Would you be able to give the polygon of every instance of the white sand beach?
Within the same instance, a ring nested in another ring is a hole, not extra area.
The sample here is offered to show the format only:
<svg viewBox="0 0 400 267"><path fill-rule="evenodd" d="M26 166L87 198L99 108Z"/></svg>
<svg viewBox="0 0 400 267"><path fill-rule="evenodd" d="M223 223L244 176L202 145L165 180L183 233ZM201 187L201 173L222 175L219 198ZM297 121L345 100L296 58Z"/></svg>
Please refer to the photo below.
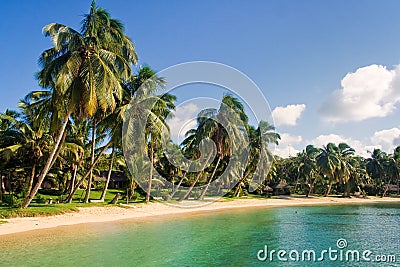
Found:
<svg viewBox="0 0 400 267"><path fill-rule="evenodd" d="M360 204L377 203L400 202L400 198L392 198L388 197L382 198L375 197L363 198L318 197L302 198L304 197L281 197L283 198L260 199L238 199L230 201L221 200L213 202L209 204L194 208L185 208L159 203L141 204L129 206L117 206L95 207L79 208L79 212L73 212L60 215L41 217L31 217L4 219L5 223L0 225L0 235L5 235L18 233L35 230L58 227L58 226L73 225L88 223L108 222L127 219L143 219L157 216L180 215L189 216L194 213L203 213L228 210L233 209L240 209L260 207L275 207L298 206L340 204Z"/></svg>

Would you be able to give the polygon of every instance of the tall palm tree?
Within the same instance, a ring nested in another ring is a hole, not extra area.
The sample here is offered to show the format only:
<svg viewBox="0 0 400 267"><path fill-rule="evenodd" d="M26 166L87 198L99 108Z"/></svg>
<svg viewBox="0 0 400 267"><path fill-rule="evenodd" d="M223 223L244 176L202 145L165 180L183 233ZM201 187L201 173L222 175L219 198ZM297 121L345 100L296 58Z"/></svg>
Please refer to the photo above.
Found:
<svg viewBox="0 0 400 267"><path fill-rule="evenodd" d="M386 174L385 169L385 163L387 155L385 152L379 149L374 149L372 153L371 152L371 157L366 159L366 169L369 175L378 183L379 187L380 187L384 186L385 182L384 182ZM383 197L383 192L382 195Z"/></svg>
<svg viewBox="0 0 400 267"><path fill-rule="evenodd" d="M398 182L400 174L399 173L399 168L398 161L396 161L396 158L394 154L389 154L391 155L387 155L385 164L384 165L386 175L388 179L387 178L387 183L385 187L385 189L383 193L383 196L385 196L388 190L391 183L396 181Z"/></svg>
<svg viewBox="0 0 400 267"><path fill-rule="evenodd" d="M158 98L149 114L146 126L146 134L148 142L147 146L148 154L150 158L150 163L149 178L147 188L145 200L147 204L150 201L151 189L153 177L153 170L155 163L156 158L159 150L161 150L163 145L163 141L169 140L169 128L165 120L171 115L171 110L175 108L174 102L177 98L174 96L169 94L165 94Z"/></svg>
<svg viewBox="0 0 400 267"><path fill-rule="evenodd" d="M118 100L114 112L108 114L99 124L99 129L109 132L111 142L112 142L114 149L122 149L123 133L123 125L126 119L128 112L132 112L130 107L136 107L139 109L142 107L152 110L141 110L136 114L129 118L131 120L133 116L137 116L141 118L148 113L145 129L147 153L151 161L148 180L150 185L147 189L147 195L146 200L149 201L150 195L152 176L154 162L156 159L157 151L161 146L161 137L164 133L168 133L169 129L166 122L167 117L170 116L170 111L175 108L174 102L177 98L170 94L157 95L157 92L165 87L165 81L162 77L157 77L156 72L148 66L143 66L127 81L121 84L123 90L121 99ZM132 161L130 165L139 164L139 160L133 160L129 157L128 161ZM151 108L147 105L149 98L152 103ZM131 143L127 144L125 139L124 144L127 146L133 145ZM111 159L109 171L112 168ZM136 143L139 140L131 140ZM125 147L127 151L131 148Z"/></svg>
<svg viewBox="0 0 400 267"><path fill-rule="evenodd" d="M302 152L298 154L299 162L298 171L299 175L303 176L304 177L304 181L308 187L309 189L306 194L306 198L307 197L312 193L316 180L315 176L316 172L316 157L319 151L319 150L312 145L307 145L305 150ZM297 183L296 181L296 185L297 187Z"/></svg>
<svg viewBox="0 0 400 267"><path fill-rule="evenodd" d="M320 168L321 172L329 178L329 185L324 195L327 196L330 194L332 187L333 183L338 181L337 180L337 176L335 175L338 168L340 168L340 160L338 154L338 148L335 144L331 143L328 143L327 145L322 148L316 158L318 167Z"/></svg>
<svg viewBox="0 0 400 267"><path fill-rule="evenodd" d="M345 189L343 193L344 196L350 196L350 188L351 190L350 180L352 176L351 173L356 163L353 159L354 154L355 150L345 143L340 143L337 148L337 152L338 158L340 161L340 165L336 170L336 174L340 183L343 184Z"/></svg>
<svg viewBox="0 0 400 267"><path fill-rule="evenodd" d="M243 175L239 182L235 187L234 196L238 196L243 186L249 185L250 178L254 176L259 182L263 181L268 179L269 175L269 168L273 165L274 158L268 148L268 144L278 144L281 137L275 130L274 126L265 121L261 121L256 129L254 126L249 126L247 130L249 138L249 145L250 147L248 159L248 163L245 170Z"/></svg>
<svg viewBox="0 0 400 267"><path fill-rule="evenodd" d="M57 128L54 144L46 163L39 177L36 186L26 198L22 206L25 209L30 203L40 187L50 168L57 150L60 145L67 124L72 114L83 118L93 116L98 109L103 112L114 111L117 99L121 98L121 80L127 80L131 74L131 64L135 64L137 58L133 44L124 34L123 26L118 20L112 19L106 10L97 7L93 0L89 14L85 15L82 23L82 27L80 32L61 24L53 23L44 27L44 35L52 37L54 47L43 52L39 61L43 69L38 73L39 85L52 90L52 116Z"/></svg>
<svg viewBox="0 0 400 267"><path fill-rule="evenodd" d="M397 146L394 150L393 157L396 162L398 171L400 172L400 146ZM397 181L397 186L398 190L397 194L400 195L400 176L399 174Z"/></svg>
<svg viewBox="0 0 400 267"><path fill-rule="evenodd" d="M234 147L242 146L246 146L246 141L243 135L248 127L248 118L245 112L243 104L236 98L228 94L225 94L222 99L221 104L218 110L207 110L208 115L205 120L201 119L202 123L198 126L198 130L202 132L203 138L207 137L214 141L217 149L217 160L210 177L208 177L206 186L200 195L198 199L203 199L213 179L220 164L224 157L232 158ZM238 128L242 124L242 129Z"/></svg>

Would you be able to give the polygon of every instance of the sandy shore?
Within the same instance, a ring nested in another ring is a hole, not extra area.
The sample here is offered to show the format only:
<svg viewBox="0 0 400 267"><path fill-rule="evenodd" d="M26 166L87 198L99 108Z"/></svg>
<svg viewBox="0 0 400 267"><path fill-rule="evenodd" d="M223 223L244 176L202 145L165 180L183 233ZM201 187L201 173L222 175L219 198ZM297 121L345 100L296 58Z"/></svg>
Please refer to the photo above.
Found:
<svg viewBox="0 0 400 267"><path fill-rule="evenodd" d="M239 209L261 207L275 207L296 206L341 204L360 204L390 202L400 202L400 198L381 198L371 197L367 199L357 198L313 197L314 198L288 197L277 199L239 199L231 201L218 201L195 208L185 208L168 205L161 203L142 204L128 207L119 207L115 206L109 207L97 207L79 208L79 212L68 213L60 215L44 217L16 218L6 219L7 223L0 225L0 235L4 235L68 225L74 225L86 223L91 223L108 222L127 219L133 219L138 218L143 219L156 216L179 215L188 215L192 213L201 213L234 209Z"/></svg>

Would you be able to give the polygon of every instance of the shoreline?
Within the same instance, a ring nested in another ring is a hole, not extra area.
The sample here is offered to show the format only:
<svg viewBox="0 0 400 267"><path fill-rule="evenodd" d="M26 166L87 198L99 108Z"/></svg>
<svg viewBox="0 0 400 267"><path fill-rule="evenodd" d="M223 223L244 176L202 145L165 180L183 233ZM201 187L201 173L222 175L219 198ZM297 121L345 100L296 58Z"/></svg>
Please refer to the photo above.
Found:
<svg viewBox="0 0 400 267"><path fill-rule="evenodd" d="M0 225L0 236L8 235L12 235L25 232L40 230L62 226L77 225L91 223L111 222L125 220L140 220L158 217L178 216L206 213L255 208L272 208L302 206L335 205L358 204L389 203L400 203L400 197L389 197L381 198L377 197L359 198L321 197L312 197L308 198L302 197L289 197L258 199L253 198L245 199L237 199L230 201L219 200L199 207L190 208L186 207L178 207L159 202L147 204L139 204L130 206L92 207L88 207L78 208L80 212L74 212L51 216L14 218L1 220L8 222Z"/></svg>

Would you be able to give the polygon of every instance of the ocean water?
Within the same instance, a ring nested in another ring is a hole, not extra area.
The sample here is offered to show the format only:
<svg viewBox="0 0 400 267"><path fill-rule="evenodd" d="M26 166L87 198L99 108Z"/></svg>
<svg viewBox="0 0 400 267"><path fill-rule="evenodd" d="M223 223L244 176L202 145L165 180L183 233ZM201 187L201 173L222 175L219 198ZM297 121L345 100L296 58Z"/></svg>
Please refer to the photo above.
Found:
<svg viewBox="0 0 400 267"><path fill-rule="evenodd" d="M257 208L201 214L192 214L188 216L168 217L139 221L124 220L120 222L88 224L76 226L67 226L4 238L0 237L0 266L400 266L400 204L370 204L364 205L297 207L276 208L272 209Z"/></svg>

